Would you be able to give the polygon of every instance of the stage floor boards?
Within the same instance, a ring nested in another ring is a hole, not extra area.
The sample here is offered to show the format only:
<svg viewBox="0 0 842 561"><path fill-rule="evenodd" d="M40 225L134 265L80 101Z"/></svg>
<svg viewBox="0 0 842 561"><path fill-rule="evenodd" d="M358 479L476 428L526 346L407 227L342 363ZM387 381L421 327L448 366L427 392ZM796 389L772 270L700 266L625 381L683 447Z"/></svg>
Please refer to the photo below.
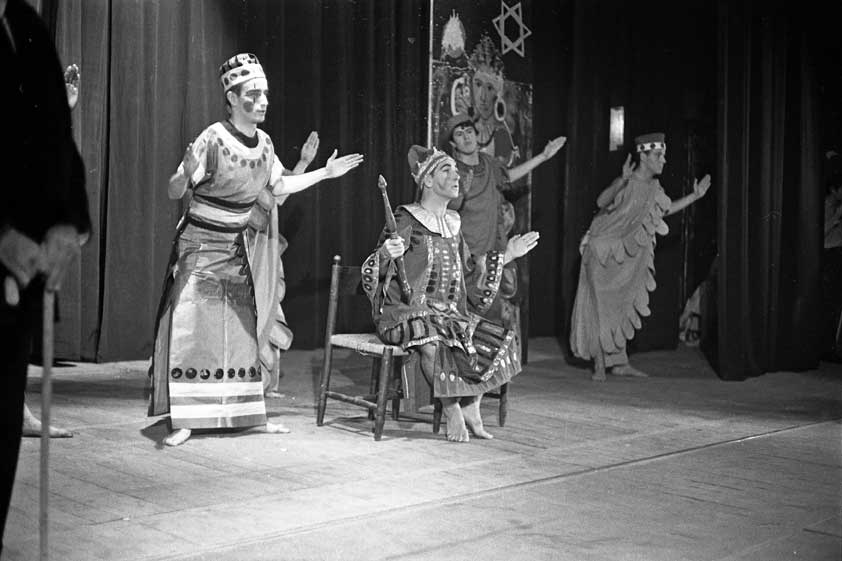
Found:
<svg viewBox="0 0 842 561"><path fill-rule="evenodd" d="M286 353L281 398L266 401L272 415L294 430L286 436L254 432L196 435L178 449L160 445L166 423L146 416L146 362L80 364L54 369L54 421L76 432L75 438L51 440L50 559L65 561L119 561L470 560L672 561L679 560L763 561L793 559L817 561L842 559L842 365L823 363L821 369L806 373L772 373L743 382L720 382L696 348L634 355L631 362L653 376L647 379L609 378L605 384L591 382L587 370L567 365L553 339L532 339L529 364L511 386L508 423L499 429L494 399L483 402L483 416L495 439L454 445L432 434L428 418L388 420L382 442L374 442L363 409L329 401L325 427L315 427L314 391L318 381L321 351ZM38 439L24 439L2 561L32 560L38 557ZM334 390L365 387L369 366L356 355L340 353L335 363ZM38 412L40 368L30 369L30 406Z"/></svg>

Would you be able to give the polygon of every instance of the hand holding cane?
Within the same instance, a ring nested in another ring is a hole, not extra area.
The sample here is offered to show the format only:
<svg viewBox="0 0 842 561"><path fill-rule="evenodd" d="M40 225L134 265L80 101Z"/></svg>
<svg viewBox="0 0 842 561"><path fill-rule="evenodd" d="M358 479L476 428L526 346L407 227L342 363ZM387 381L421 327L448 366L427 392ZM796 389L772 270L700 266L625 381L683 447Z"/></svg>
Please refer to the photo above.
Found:
<svg viewBox="0 0 842 561"><path fill-rule="evenodd" d="M382 175L378 175L378 186L381 192L384 206L384 211L386 223L386 229L392 239L400 238L397 232L397 225L388 196L386 189L387 184L385 179ZM403 257L396 257L395 261L399 283L402 295L406 303L410 302L412 294L412 290L408 280Z"/></svg>

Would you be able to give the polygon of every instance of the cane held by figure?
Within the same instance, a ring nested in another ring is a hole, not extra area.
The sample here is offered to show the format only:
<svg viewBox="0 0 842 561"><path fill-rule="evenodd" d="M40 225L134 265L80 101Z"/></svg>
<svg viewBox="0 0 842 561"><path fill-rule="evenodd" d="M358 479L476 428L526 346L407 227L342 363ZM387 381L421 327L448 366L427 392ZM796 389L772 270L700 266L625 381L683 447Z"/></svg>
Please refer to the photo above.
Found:
<svg viewBox="0 0 842 561"><path fill-rule="evenodd" d="M399 237L397 233L397 225L388 196L386 189L387 184L385 179L382 175L378 175L378 186L381 192L384 206L384 211L387 231L392 239L396 239ZM403 257L397 257L395 261L400 286L402 295L407 303L411 300L412 290L408 280Z"/></svg>
<svg viewBox="0 0 842 561"><path fill-rule="evenodd" d="M39 520L39 548L41 561L48 561L48 532L49 520L48 516L49 492L49 455L51 412L52 382L51 378L54 353L54 329L55 293L47 287L43 296L42 369L41 400L41 414L42 428L40 452Z"/></svg>

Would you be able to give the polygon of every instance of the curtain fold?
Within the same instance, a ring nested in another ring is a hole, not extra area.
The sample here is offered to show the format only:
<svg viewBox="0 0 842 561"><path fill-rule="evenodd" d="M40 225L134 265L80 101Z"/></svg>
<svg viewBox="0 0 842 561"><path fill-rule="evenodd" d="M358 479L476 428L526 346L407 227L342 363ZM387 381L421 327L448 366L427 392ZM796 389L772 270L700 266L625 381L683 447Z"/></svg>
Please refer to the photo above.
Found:
<svg viewBox="0 0 842 561"><path fill-rule="evenodd" d="M321 147L312 168L323 165L335 147L341 153L364 152L366 163L341 179L328 181L290 197L281 210L281 233L289 240L289 247L284 256L287 290L284 307L299 348L322 346L332 256L341 255L344 264L359 265L373 247L384 224L383 208L377 184L378 173L386 178L392 206L413 200L414 188L405 157L410 144L424 144L427 96L427 1L385 2L351 2L336 0L319 3L286 3L283 59L285 80L283 107L284 128L272 124L279 143L296 148L284 150L283 160L290 168L298 158L297 150L311 128L320 131ZM360 304L340 311L338 329L367 329L370 325L370 309ZM319 56L301 58L311 52Z"/></svg>
<svg viewBox="0 0 842 561"><path fill-rule="evenodd" d="M55 30L55 42L63 66L75 63L80 67L79 101L72 114L75 139L86 166L86 186L93 225L91 236L81 253L81 259L74 261L63 283L60 299L60 319L55 328L55 350L57 357L95 359L101 310L100 293L102 242L102 200L107 180L108 112L110 0L65 0L59 7L56 2L44 2L42 14Z"/></svg>
<svg viewBox="0 0 842 561"><path fill-rule="evenodd" d="M737 380L775 370L801 370L817 367L819 356L818 333L821 290L819 269L821 245L821 186L819 180L819 137L815 113L815 84L804 20L789 11L758 3L732 3L718 2L718 178L718 263L714 301L707 304L711 313L710 329L704 329L702 347L722 379Z"/></svg>
<svg viewBox="0 0 842 561"><path fill-rule="evenodd" d="M168 179L178 165L186 147L206 125L222 117L222 97L216 74L217 67L237 46L237 28L230 23L238 21L236 7L226 3L182 2L148 2L141 0L122 0L112 4L110 55L108 166L109 170L103 207L103 233L102 318L97 360L135 359L148 357L151 351L155 312L166 268L174 226L180 213L180 204L167 197Z"/></svg>
<svg viewBox="0 0 842 561"><path fill-rule="evenodd" d="M255 52L267 72L271 95L269 113L263 127L273 138L277 153L287 167L293 168L309 131L318 130L322 145L311 169L323 166L332 151L366 153L366 163L342 179L330 180L290 198L281 211L281 232L291 242L285 258L287 282L286 311L299 347L310 348L321 345L330 261L338 253L346 263L360 263L375 242L384 221L376 180L381 172L388 180L393 204L410 201L414 191L406 165L406 150L411 144L422 143L426 132L428 0L394 2L331 0L231 1L41 0L39 6L55 23L56 40L63 63L78 62L82 72L80 102L74 114L75 134L85 161L95 233L63 287L57 345L61 358L104 360L147 359L151 350L155 315L175 225L182 210L180 202L167 198L167 184L187 146L206 125L226 117L216 68L236 52ZM351 323L343 328L365 328L370 321L370 311L358 309L344 315Z"/></svg>

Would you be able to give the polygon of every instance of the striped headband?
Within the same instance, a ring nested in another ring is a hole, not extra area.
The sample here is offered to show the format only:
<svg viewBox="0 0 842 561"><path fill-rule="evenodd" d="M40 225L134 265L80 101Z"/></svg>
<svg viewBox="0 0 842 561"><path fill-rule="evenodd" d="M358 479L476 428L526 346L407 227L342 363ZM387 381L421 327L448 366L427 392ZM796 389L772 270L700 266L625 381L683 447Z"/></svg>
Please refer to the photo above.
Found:
<svg viewBox="0 0 842 561"><path fill-rule="evenodd" d="M665 142L648 142L644 143L638 144L636 149L638 153L652 150L661 149L663 150L667 148Z"/></svg>

